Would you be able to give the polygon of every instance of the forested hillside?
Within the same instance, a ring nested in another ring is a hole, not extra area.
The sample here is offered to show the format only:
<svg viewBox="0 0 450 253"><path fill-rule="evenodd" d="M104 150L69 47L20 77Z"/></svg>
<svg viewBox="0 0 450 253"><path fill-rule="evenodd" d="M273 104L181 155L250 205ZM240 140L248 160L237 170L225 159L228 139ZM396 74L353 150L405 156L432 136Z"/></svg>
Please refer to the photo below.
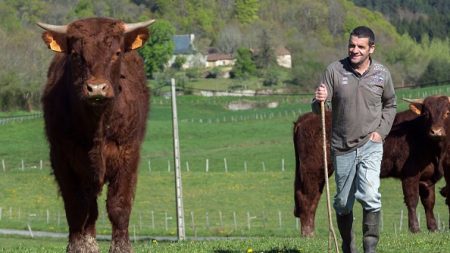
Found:
<svg viewBox="0 0 450 253"><path fill-rule="evenodd" d="M449 1L396 1L374 0L370 1L332 0L125 0L46 0L2 0L0 4L0 51L3 55L0 59L0 110L38 110L41 88L45 82L46 70L53 53L48 50L40 38L41 30L35 24L36 20L54 24L65 24L79 18L95 16L107 16L121 19L127 22L141 21L150 18L157 18L157 23L152 27L166 27L157 31L153 31L154 36L163 37L165 31L172 31L176 34L194 33L196 37L195 46L205 54L211 47L220 52L235 54L240 48L257 49L287 47L293 56L293 66L282 83L300 88L305 91L311 91L325 67L333 61L346 55L346 45L349 33L357 25L368 25L375 31L377 48L374 57L385 64L390 68L396 86L442 82L450 80L448 69L450 69L450 43L447 32L441 31L437 27L448 28L448 10L448 4L443 4L438 16L432 15L431 2L445 3ZM432 22L434 26L423 26L424 31L407 34L413 30L403 27L400 21L413 19L394 20L394 12L408 13L414 2L431 3L427 7L415 12L427 17L426 22ZM387 3L395 3L389 12L379 12L356 6L354 2L374 9ZM259 64L256 76L265 76L272 68L267 64ZM158 67L147 66L147 70L153 72L165 72L162 66ZM155 48L147 44L140 53L147 54ZM403 7L400 2L409 4Z"/></svg>
<svg viewBox="0 0 450 253"><path fill-rule="evenodd" d="M411 37L412 37L419 41L425 36L432 38L438 38L445 39L449 37L450 31L450 1L440 0L358 0L352 0L356 5L368 8L383 13L393 25L395 25L400 33L409 33Z"/></svg>

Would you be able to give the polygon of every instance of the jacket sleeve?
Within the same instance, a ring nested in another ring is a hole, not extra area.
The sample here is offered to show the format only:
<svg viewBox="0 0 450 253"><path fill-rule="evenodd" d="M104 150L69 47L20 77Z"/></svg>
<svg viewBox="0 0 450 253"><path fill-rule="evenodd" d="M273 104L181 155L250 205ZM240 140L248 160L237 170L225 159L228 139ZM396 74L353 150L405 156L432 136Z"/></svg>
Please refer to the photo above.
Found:
<svg viewBox="0 0 450 253"><path fill-rule="evenodd" d="M387 71L386 81L383 92L382 99L382 116L380 124L376 130L376 132L380 134L383 139L388 135L392 126L396 113L396 108L397 106L396 101L396 97L392 80L390 73Z"/></svg>
<svg viewBox="0 0 450 253"><path fill-rule="evenodd" d="M326 85L328 96L325 102L326 110L330 110L331 108L331 101L333 93L333 74L331 66L329 66L326 70L322 76L321 81L319 84L322 83ZM321 113L320 102L315 100L313 97L311 105L311 108L314 113L319 114Z"/></svg>

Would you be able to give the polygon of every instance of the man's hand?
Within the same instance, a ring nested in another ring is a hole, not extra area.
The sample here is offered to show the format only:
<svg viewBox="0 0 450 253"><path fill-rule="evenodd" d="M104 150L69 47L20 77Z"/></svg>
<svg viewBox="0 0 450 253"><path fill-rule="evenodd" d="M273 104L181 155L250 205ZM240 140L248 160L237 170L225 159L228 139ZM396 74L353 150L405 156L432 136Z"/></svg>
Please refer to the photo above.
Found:
<svg viewBox="0 0 450 253"><path fill-rule="evenodd" d="M370 138L371 141L380 143L382 142L382 138L380 134L376 132L372 132Z"/></svg>
<svg viewBox="0 0 450 253"><path fill-rule="evenodd" d="M320 84L315 91L315 100L321 102L326 100L328 95L327 93L327 89L325 85L324 84Z"/></svg>

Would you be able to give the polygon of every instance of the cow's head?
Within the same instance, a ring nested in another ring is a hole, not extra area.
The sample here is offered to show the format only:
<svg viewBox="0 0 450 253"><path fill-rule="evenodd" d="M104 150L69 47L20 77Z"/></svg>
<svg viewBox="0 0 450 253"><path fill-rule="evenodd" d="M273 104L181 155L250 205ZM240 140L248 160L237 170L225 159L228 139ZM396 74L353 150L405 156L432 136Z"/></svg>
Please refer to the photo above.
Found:
<svg viewBox="0 0 450 253"><path fill-rule="evenodd" d="M447 136L446 129L447 119L450 114L450 97L444 96L431 96L424 99L403 99L410 103L409 107L411 111L423 117L425 121L426 126L429 132L427 133L433 138L443 138Z"/></svg>
<svg viewBox="0 0 450 253"><path fill-rule="evenodd" d="M67 25L61 26L39 23L37 24L45 30L41 36L50 49L60 54L65 54L70 72L70 77L77 94L91 105L101 105L108 101L121 91L119 79L121 78L121 63L126 53L142 46L149 37L149 33L147 27L155 21L151 20L143 22L130 24L124 23L119 20L104 18L91 18L75 21Z"/></svg>

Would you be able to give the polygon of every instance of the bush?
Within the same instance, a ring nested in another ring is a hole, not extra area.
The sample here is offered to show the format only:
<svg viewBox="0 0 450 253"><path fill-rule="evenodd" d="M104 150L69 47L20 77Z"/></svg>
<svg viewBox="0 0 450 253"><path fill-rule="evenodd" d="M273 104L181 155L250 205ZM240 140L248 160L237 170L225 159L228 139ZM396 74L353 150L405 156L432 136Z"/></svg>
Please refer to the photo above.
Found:
<svg viewBox="0 0 450 253"><path fill-rule="evenodd" d="M202 70L199 68L188 68L185 73L188 78L191 79L198 79L202 77Z"/></svg>
<svg viewBox="0 0 450 253"><path fill-rule="evenodd" d="M216 67L213 68L209 70L207 75L206 78L218 78L221 72L220 68Z"/></svg>
<svg viewBox="0 0 450 253"><path fill-rule="evenodd" d="M263 76L263 85L266 86L274 86L278 85L278 84L280 80L280 75L277 71L273 69L270 69L266 71Z"/></svg>
<svg viewBox="0 0 450 253"><path fill-rule="evenodd" d="M186 57L180 56L176 56L176 57L173 64L172 63L172 68L176 69L177 70L181 70L183 66L186 62L187 61Z"/></svg>

